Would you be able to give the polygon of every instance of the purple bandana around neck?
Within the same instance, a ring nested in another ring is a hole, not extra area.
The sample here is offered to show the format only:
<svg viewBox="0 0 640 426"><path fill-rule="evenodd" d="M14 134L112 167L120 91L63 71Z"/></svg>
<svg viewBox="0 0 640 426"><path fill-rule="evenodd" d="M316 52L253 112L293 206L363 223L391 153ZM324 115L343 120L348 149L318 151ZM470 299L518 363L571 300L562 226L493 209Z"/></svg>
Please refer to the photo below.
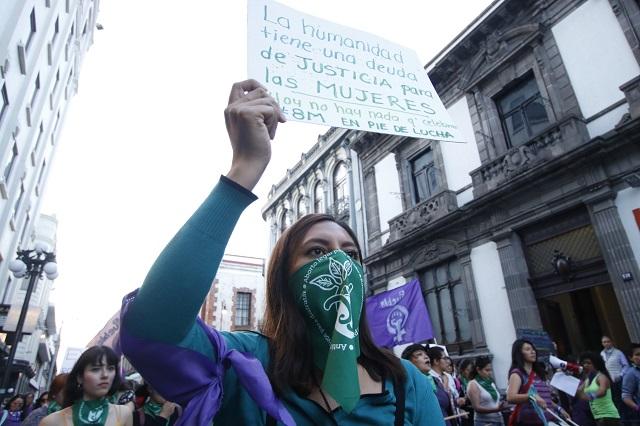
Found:
<svg viewBox="0 0 640 426"><path fill-rule="evenodd" d="M253 356L233 349L228 350L222 335L198 318L197 323L204 330L217 354L216 362L201 353L174 345L131 336L123 326L120 331L120 346L125 356L144 378L168 400L173 401L183 406L184 410L176 425L209 426L221 407L223 390L222 383L226 367L233 367L241 384L258 406L274 418L287 426L294 426L295 422L280 400L276 397L266 374L260 362ZM121 318L121 323L129 305L137 296L137 290L124 297Z"/></svg>

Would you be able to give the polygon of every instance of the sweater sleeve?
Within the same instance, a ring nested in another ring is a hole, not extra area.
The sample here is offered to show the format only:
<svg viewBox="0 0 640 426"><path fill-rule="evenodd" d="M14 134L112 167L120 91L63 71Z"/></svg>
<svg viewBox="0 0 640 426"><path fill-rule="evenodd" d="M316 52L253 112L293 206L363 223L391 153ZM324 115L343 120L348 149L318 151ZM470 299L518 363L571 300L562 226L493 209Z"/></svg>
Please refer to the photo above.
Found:
<svg viewBox="0 0 640 426"><path fill-rule="evenodd" d="M401 360L407 374L406 399L406 409L412 419L412 425L429 426L444 426L445 424L437 398L426 376L422 373L412 364L409 361Z"/></svg>
<svg viewBox="0 0 640 426"><path fill-rule="evenodd" d="M204 299L209 291L230 236L241 214L247 206L257 198L254 194L226 177L222 176L219 182L203 203L166 246L149 271L137 296L129 308L123 321L123 325L131 334L153 340L187 347L210 354L210 346L205 336L201 336L195 321Z"/></svg>

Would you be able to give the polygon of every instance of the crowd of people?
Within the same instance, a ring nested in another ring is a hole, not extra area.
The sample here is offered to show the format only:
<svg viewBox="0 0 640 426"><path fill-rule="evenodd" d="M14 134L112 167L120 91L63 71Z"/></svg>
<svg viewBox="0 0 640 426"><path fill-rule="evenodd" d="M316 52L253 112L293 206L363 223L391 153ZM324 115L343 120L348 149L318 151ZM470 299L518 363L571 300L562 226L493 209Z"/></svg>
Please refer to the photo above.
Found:
<svg viewBox="0 0 640 426"><path fill-rule="evenodd" d="M124 297L121 313L119 347L144 380L145 386L137 389L122 380L119 356L109 347L98 346L86 349L69 373L55 377L49 391L32 404L33 395L12 397L2 414L0 425L129 425L197 426L222 425L418 425L423 426L504 425L541 425L584 417L577 425L611 425L620 423L615 393L636 416L640 408L640 348L634 349L631 366L611 345L600 354L587 353L580 358L582 387L568 404L559 400L549 384L548 368L540 362L533 342L520 339L513 343L507 390L503 396L495 383L490 357L463 360L457 367L442 346L413 344L405 349L401 358L373 343L363 306L365 294L361 251L354 231L328 214L308 214L285 230L272 252L266 278L266 307L261 332L220 332L202 322L197 316L214 278L228 240L242 211L257 198L252 192L271 158L271 143L279 123L286 121L276 102L259 83L251 79L234 85L224 114L233 152L230 170L157 258L140 289Z"/></svg>
<svg viewBox="0 0 640 426"><path fill-rule="evenodd" d="M581 381L575 396L570 397L552 388L549 384L550 377L555 371L551 366L538 361L538 354L533 343L522 338L514 342L512 348L512 360L506 392L502 397L494 381L491 358L484 356L473 359L466 358L460 361L457 372L450 358L444 356L444 349L437 345L412 344L404 349L402 357L410 361L427 376L447 425L495 426L500 425L538 425L561 422L583 426L612 426L617 425L640 426L640 344L631 344L630 362L623 352L613 347L613 342L607 335L602 338L603 352L584 352L573 369L557 368L567 374L572 374Z"/></svg>

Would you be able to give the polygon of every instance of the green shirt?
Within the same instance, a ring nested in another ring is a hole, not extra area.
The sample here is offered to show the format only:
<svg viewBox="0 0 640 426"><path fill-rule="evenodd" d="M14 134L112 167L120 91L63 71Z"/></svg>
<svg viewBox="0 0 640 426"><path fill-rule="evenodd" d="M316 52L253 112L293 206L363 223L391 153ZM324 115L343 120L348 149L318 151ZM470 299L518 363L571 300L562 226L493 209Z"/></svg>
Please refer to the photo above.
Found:
<svg viewBox="0 0 640 426"><path fill-rule="evenodd" d="M589 402L594 419L611 418L619 419L620 417L618 412L612 400L610 387L608 388L604 396L595 399ZM599 387L597 380L601 373L598 373L591 381L585 389L585 393L595 393L598 391Z"/></svg>

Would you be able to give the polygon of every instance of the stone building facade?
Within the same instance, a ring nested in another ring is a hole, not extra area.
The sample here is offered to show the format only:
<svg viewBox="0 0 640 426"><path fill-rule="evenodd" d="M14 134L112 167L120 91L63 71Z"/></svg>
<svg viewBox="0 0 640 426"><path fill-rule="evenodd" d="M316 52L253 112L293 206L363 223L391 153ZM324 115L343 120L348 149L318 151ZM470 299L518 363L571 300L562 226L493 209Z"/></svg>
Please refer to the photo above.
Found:
<svg viewBox="0 0 640 426"><path fill-rule="evenodd" d="M640 341L640 196L639 90L640 78L640 11L637 2L624 0L588 0L522 1L496 1L426 66L430 79L465 139L460 144L352 131L347 137L362 163L368 254L365 263L371 292L383 291L418 277L438 340L455 355L461 357L492 353L497 383L505 387L511 347L517 329L545 329L557 344L561 355L599 348L600 335L609 334L623 347L631 341ZM380 191L378 185L397 179L398 192Z"/></svg>
<svg viewBox="0 0 640 426"><path fill-rule="evenodd" d="M218 330L223 331L250 330L257 331L260 327L264 310L265 278L264 279L265 267L264 259L237 255L225 254L221 262L210 290L201 308L200 316L204 322L213 326Z"/></svg>
<svg viewBox="0 0 640 426"><path fill-rule="evenodd" d="M286 176L270 190L266 204L261 211L269 226L269 254L282 232L296 220L308 213L328 213L349 224L358 236L360 241L365 241L364 216L360 175L360 164L356 154L350 148L352 134L345 129L333 128L317 138L318 142L306 153L302 154L301 160L292 168L287 170Z"/></svg>

